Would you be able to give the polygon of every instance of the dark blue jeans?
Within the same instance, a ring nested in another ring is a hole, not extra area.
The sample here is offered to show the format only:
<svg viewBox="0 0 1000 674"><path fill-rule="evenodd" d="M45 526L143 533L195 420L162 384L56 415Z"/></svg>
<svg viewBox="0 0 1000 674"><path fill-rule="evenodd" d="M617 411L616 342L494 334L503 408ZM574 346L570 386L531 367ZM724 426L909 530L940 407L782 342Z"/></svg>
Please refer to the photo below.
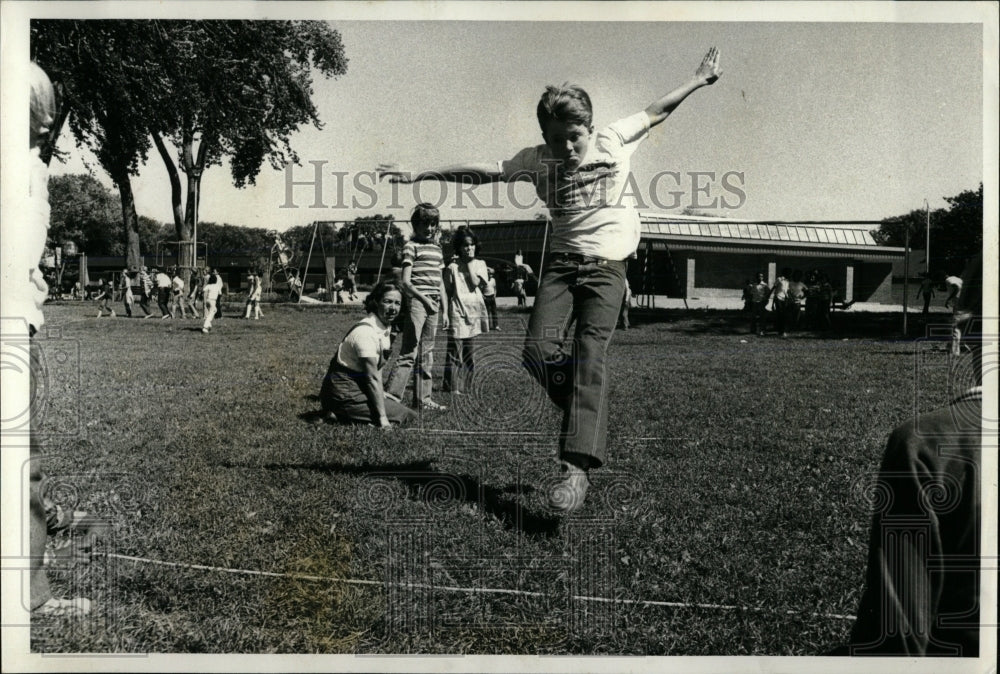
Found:
<svg viewBox="0 0 1000 674"><path fill-rule="evenodd" d="M609 394L606 361L607 350L618 319L625 283L625 261L581 260L555 254L549 260L535 298L524 349L524 364L535 378L544 386L550 398L564 413L559 441L561 458L574 455L588 457L590 466L598 467L605 461ZM572 338L568 332L575 321Z"/></svg>

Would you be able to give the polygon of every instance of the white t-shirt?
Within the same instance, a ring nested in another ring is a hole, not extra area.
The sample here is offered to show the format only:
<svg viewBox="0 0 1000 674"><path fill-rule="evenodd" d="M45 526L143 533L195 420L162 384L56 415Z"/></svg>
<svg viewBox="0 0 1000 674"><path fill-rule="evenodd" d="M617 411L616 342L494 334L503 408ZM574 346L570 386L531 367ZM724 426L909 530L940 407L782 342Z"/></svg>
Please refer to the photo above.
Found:
<svg viewBox="0 0 1000 674"><path fill-rule="evenodd" d="M648 115L644 111L615 122L594 135L578 169L570 174L555 174L552 153L545 144L523 149L510 160L500 162L501 178L506 181L527 180L534 184L538 196L547 206L552 218L551 251L574 253L622 261L636 251L640 239L641 229L635 197L638 186L630 182L630 159L640 142L647 137L650 123Z"/></svg>
<svg viewBox="0 0 1000 674"><path fill-rule="evenodd" d="M390 349L390 328L382 323L375 314L369 314L355 326L338 346L337 359L340 364L356 372L362 372L366 370L362 359L374 358L382 365L382 355Z"/></svg>
<svg viewBox="0 0 1000 674"><path fill-rule="evenodd" d="M773 299L779 302L783 302L787 299L790 286L790 281L784 277L778 277L772 289L772 295Z"/></svg>
<svg viewBox="0 0 1000 674"><path fill-rule="evenodd" d="M211 282L212 277L211 274L203 287L203 296L206 301L213 301L217 300L221 293L223 288L223 281L221 275L215 275L215 282Z"/></svg>

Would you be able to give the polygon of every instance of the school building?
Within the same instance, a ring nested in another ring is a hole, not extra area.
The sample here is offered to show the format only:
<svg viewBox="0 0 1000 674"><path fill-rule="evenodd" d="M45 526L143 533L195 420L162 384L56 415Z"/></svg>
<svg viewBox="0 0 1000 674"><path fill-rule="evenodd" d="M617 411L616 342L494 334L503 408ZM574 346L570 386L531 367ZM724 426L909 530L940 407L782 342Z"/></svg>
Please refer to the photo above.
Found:
<svg viewBox="0 0 1000 674"><path fill-rule="evenodd" d="M771 285L784 267L807 272L817 269L826 273L844 301L894 303L893 271L903 259L905 249L878 245L869 232L878 228L879 222L807 222L801 223L746 221L689 216L641 213L642 235L635 258L629 261L628 280L635 296L658 295L687 299L722 298L740 299L744 285L761 271ZM545 241L545 221L517 221L474 224L472 228L480 238L482 253L492 265L497 259L510 262L517 250L523 251L525 261L536 271L541 267L543 245Z"/></svg>
<svg viewBox="0 0 1000 674"><path fill-rule="evenodd" d="M642 218L642 237L635 263L628 273L635 294L662 294L689 299L721 297L739 299L745 284L761 272L771 285L783 268L825 272L844 301L893 303L893 268L904 256L904 249L877 245L870 232L878 227L878 222L819 222L787 223L739 221L644 214Z"/></svg>
<svg viewBox="0 0 1000 674"><path fill-rule="evenodd" d="M818 269L826 273L843 301L899 303L899 289L893 290L894 272L899 276L905 249L878 245L868 231L878 229L879 222L784 222L748 221L643 212L641 216L642 236L635 258L629 260L628 279L634 294L640 297L658 295L684 299L741 298L743 286L760 271L771 284L785 266L807 272ZM544 268L542 251L548 249L546 220L497 220L459 221L442 221L442 239L447 257L451 252L447 243L451 229L468 224L480 239L479 256L497 271L499 293L507 294L506 282L513 279L515 256L520 253L528 270L536 275ZM382 277L389 273L391 251L374 248L363 251L352 250L314 251L307 267L304 258L299 264L307 293L322 285L328 287L334 271L345 268L352 261L358 265L358 282L363 285L375 282L381 268ZM209 251L209 264L219 269L232 292L243 288L252 265L259 264L261 253L243 254L238 251ZM120 272L122 258L89 258L90 278L98 278L104 271ZM170 266L175 260L169 256L158 260L147 259L147 265ZM911 278L920 270L911 269Z"/></svg>

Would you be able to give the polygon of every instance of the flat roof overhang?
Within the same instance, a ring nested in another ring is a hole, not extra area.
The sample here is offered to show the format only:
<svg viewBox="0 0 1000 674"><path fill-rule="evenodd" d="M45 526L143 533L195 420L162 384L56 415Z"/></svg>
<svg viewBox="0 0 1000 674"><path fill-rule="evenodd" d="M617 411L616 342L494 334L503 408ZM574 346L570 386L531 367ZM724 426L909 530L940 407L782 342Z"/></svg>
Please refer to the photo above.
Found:
<svg viewBox="0 0 1000 674"><path fill-rule="evenodd" d="M651 242L653 250L678 249L699 252L741 254L838 258L878 262L890 262L905 258L905 249L897 247L811 243L787 241L779 242L768 240L726 239L714 237L644 233L641 238L642 242Z"/></svg>

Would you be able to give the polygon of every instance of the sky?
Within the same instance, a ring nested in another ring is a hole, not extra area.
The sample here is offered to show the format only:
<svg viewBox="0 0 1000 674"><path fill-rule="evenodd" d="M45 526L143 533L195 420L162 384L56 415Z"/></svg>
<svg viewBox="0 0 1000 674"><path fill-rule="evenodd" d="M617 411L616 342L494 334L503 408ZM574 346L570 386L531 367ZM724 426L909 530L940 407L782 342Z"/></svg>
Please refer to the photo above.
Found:
<svg viewBox="0 0 1000 674"><path fill-rule="evenodd" d="M466 193L434 183L406 186L376 185L372 172L379 163L396 162L409 169L428 169L466 161L496 161L542 141L533 110L545 85L573 81L588 90L594 103L597 128L640 110L690 77L710 46L719 47L723 74L716 84L693 93L637 150L631 167L645 210L676 212L686 206L735 218L785 220L875 220L925 207L945 207L944 197L977 187L983 179L983 27L973 24L630 21L626 23L539 21L333 21L341 35L349 62L347 74L335 80L316 79L314 96L324 128L305 127L291 139L303 163L290 174L264 167L254 187L234 189L226 166L214 167L204 175L199 220L284 230L290 226L384 212L405 219L419 200L441 203L442 219L532 217L543 209L528 185ZM139 214L170 222L169 184L160 158L154 152L134 184ZM73 156L53 174L84 172L89 162L101 182L113 185L85 152L74 148L66 128L62 144ZM292 200L286 199L287 181L310 182L315 176L314 162L323 162L322 209L312 185L292 186Z"/></svg>

